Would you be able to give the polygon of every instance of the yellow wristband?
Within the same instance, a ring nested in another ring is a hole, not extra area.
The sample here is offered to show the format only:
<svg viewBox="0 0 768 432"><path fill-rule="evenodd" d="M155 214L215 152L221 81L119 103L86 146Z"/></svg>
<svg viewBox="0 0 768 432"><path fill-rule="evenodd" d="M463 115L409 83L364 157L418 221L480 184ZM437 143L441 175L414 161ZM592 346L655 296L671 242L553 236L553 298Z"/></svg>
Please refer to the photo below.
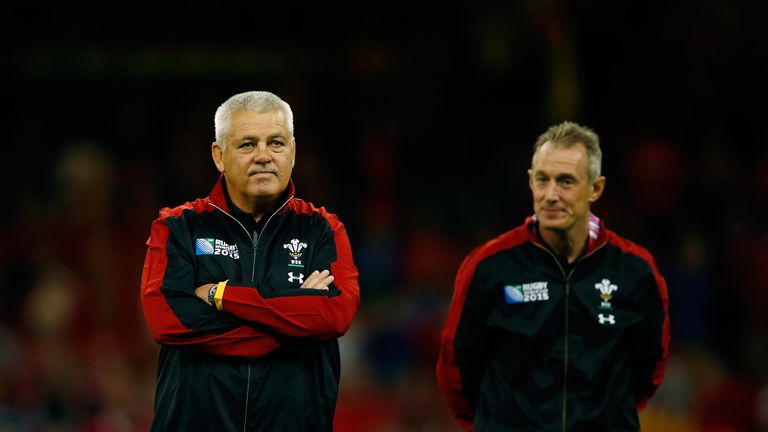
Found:
<svg viewBox="0 0 768 432"><path fill-rule="evenodd" d="M219 282L215 292L214 297L215 306L218 311L223 311L223 304L222 302L225 288L228 280L224 280L226 281Z"/></svg>

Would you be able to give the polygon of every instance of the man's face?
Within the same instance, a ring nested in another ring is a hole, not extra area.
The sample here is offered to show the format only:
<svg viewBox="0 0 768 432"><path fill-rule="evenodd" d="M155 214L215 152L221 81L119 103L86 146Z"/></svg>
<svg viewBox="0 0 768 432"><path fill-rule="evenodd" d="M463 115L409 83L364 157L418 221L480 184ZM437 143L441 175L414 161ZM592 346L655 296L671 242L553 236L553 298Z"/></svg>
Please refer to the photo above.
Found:
<svg viewBox="0 0 768 432"><path fill-rule="evenodd" d="M573 226L581 222L586 223L586 217L589 212L591 203L596 201L604 190L605 178L601 176L590 182L588 178L588 157L586 147L578 143L572 146L559 148L547 141L538 151L533 159L532 167L529 171L529 184L533 197L534 207L541 229L569 232Z"/></svg>
<svg viewBox="0 0 768 432"><path fill-rule="evenodd" d="M224 151L216 142L212 146L212 154L218 170L224 174L230 196L234 203L244 211L252 212L256 206L271 205L287 187L295 160L295 143L287 127L284 114L278 110L261 113L242 111L233 113Z"/></svg>

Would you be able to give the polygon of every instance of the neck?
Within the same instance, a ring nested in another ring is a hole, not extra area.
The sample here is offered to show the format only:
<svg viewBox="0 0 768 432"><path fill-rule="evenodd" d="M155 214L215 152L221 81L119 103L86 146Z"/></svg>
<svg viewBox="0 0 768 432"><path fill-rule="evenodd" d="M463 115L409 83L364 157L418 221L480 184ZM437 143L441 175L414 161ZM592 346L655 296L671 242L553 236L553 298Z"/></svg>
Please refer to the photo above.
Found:
<svg viewBox="0 0 768 432"><path fill-rule="evenodd" d="M232 203L243 212L251 214L256 222L259 222L262 217L273 207L281 195L273 197L260 197L255 199L236 193L234 189L227 184L227 193Z"/></svg>
<svg viewBox="0 0 768 432"><path fill-rule="evenodd" d="M233 203L241 210L246 213L250 213L256 222L257 222L276 204L277 198L254 200L250 200L243 197L234 196L234 193L231 197Z"/></svg>
<svg viewBox="0 0 768 432"><path fill-rule="evenodd" d="M589 233L587 220L585 218L584 223L575 224L570 230L561 230L539 229L539 233L543 242L559 255L566 257L568 263L573 263L580 255L587 241Z"/></svg>
<svg viewBox="0 0 768 432"><path fill-rule="evenodd" d="M276 199L267 202L263 202L257 203L252 206L252 210L250 211L253 216L255 221L259 222L264 215L275 205Z"/></svg>

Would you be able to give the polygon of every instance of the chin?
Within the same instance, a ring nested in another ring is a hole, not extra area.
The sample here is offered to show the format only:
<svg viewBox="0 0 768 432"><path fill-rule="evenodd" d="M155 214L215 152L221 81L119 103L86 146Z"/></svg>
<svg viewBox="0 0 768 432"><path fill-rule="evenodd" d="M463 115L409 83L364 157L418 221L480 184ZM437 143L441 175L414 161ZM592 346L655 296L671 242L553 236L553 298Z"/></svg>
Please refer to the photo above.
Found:
<svg viewBox="0 0 768 432"><path fill-rule="evenodd" d="M540 223L539 227L542 229L550 231L565 231L566 227L562 224L548 224Z"/></svg>
<svg viewBox="0 0 768 432"><path fill-rule="evenodd" d="M261 182L255 182L249 185L249 192L253 195L268 195L273 194L278 192L279 186L278 182L274 181L263 181Z"/></svg>
<svg viewBox="0 0 768 432"><path fill-rule="evenodd" d="M559 219L549 219L539 216L538 220L539 222L539 227L543 229L554 230L565 230L568 226L567 220Z"/></svg>
<svg viewBox="0 0 768 432"><path fill-rule="evenodd" d="M250 195L254 198L258 199L262 199L266 198L271 199L277 198L281 193L275 189L270 189L268 190L264 189L260 189L255 191L252 191Z"/></svg>

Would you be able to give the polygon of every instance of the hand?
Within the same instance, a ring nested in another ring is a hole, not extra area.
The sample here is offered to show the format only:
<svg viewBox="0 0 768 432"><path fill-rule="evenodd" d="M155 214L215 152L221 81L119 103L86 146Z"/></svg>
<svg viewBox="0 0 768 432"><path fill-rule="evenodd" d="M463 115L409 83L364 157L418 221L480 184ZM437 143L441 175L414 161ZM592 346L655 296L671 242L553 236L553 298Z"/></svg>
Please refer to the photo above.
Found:
<svg viewBox="0 0 768 432"><path fill-rule="evenodd" d="M205 284L195 289L195 295L204 300L204 301L210 305L210 303L208 299L208 295L209 291L215 284Z"/></svg>
<svg viewBox="0 0 768 432"><path fill-rule="evenodd" d="M324 270L320 272L316 270L310 274L300 288L319 289L324 290L328 290L330 283L332 283L334 279L329 270Z"/></svg>

